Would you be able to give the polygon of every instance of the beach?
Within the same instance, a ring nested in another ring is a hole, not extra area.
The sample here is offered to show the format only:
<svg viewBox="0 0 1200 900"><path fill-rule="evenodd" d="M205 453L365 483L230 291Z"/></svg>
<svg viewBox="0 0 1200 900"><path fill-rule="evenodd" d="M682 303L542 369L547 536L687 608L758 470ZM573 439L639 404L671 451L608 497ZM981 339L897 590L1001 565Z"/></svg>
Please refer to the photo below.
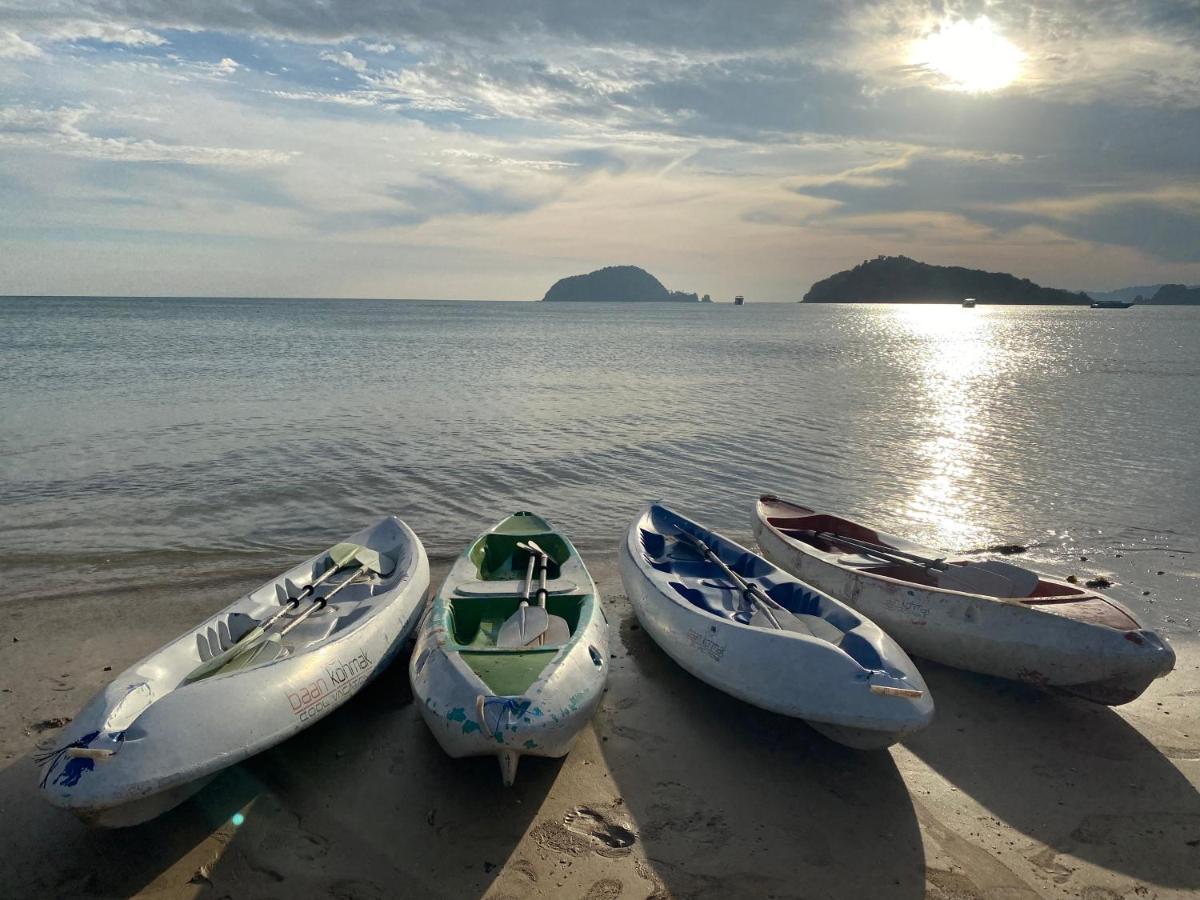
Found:
<svg viewBox="0 0 1200 900"><path fill-rule="evenodd" d="M0 810L7 834L0 897L286 897L927 897L948 900L1037 897L1192 897L1200 887L1200 648L1189 639L1175 639L1179 665L1132 704L1114 709L917 660L938 704L934 725L885 752L857 752L831 743L800 722L751 708L693 679L660 651L639 628L618 577L615 556L591 554L587 557L614 630L609 688L597 714L565 761L525 759L513 789L503 789L495 759L452 760L443 754L412 705L405 654L353 701L286 743L231 769L190 801L150 823L123 831L92 830L39 798L34 753L54 744L58 727L118 672L255 584L237 579L142 589L132 594L75 596L4 607L6 682L0 697ZM449 568L443 560L433 567L434 586Z"/></svg>

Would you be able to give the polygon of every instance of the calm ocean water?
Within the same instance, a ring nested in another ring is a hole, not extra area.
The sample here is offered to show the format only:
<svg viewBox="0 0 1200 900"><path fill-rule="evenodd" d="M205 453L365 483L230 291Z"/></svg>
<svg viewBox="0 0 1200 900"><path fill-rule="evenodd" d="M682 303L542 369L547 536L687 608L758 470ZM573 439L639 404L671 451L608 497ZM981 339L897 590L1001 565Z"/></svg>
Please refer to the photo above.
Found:
<svg viewBox="0 0 1200 900"><path fill-rule="evenodd" d="M151 585L201 584L221 573L267 574L390 511L416 528L432 556L452 557L478 532L515 508L538 510L568 531L584 552L611 552L641 502L660 497L747 541L752 500L762 489L825 506L950 550L1017 540L1051 572L1117 572L1116 594L1169 633L1196 632L1200 509L1200 309L1149 307L1120 311L1043 308L757 305L733 306L176 299L0 298L0 540L10 601Z"/></svg>

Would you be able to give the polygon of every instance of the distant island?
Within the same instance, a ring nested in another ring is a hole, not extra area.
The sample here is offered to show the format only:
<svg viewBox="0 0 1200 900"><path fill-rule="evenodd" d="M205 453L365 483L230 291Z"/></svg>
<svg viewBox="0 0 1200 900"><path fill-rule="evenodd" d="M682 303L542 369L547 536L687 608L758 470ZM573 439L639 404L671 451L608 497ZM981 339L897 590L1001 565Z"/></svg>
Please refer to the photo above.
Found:
<svg viewBox="0 0 1200 900"><path fill-rule="evenodd" d="M1153 305L1193 305L1200 304L1200 286L1187 287L1181 284L1163 284L1151 297L1140 300L1140 304Z"/></svg>
<svg viewBox="0 0 1200 900"><path fill-rule="evenodd" d="M701 302L697 294L669 290L655 277L639 267L626 265L606 267L583 275L570 276L560 279L545 294L542 301L614 302Z"/></svg>
<svg viewBox="0 0 1200 900"><path fill-rule="evenodd" d="M1189 287L1181 284L1161 284L1134 286L1107 291L1086 291L1095 300L1115 300L1132 302L1136 305L1200 305L1200 286L1194 285Z"/></svg>
<svg viewBox="0 0 1200 900"><path fill-rule="evenodd" d="M848 270L842 271L815 283L801 302L860 302L957 303L971 297L981 304L1056 305L1088 305L1092 300L1087 294L1042 287L1029 280L1006 274L956 267L931 265L902 256L880 256Z"/></svg>

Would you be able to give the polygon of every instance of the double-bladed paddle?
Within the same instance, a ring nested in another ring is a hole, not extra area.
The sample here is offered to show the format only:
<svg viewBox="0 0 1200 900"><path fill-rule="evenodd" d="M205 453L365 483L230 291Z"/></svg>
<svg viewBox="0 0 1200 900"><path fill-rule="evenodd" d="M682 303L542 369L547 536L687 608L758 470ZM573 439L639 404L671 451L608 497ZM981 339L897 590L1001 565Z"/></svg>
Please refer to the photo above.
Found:
<svg viewBox="0 0 1200 900"><path fill-rule="evenodd" d="M772 598L758 586L745 580L721 559L718 554L703 541L694 535L681 529L677 529L679 535L705 558L719 567L722 571L742 592L746 599L772 628L813 636L813 631L795 618L792 613ZM752 620L750 624L758 624Z"/></svg>
<svg viewBox="0 0 1200 900"><path fill-rule="evenodd" d="M890 547L830 532L809 531L804 533L848 546L889 562L921 566L934 573L939 587L961 592L998 597L1027 597L1037 588L1039 576L1030 570L997 560L951 564L942 559L933 559Z"/></svg>
<svg viewBox="0 0 1200 900"><path fill-rule="evenodd" d="M325 571L302 590L296 598L288 598L279 610L240 637L234 645L217 654L194 669L183 679L183 684L188 684L219 672L242 668L262 656L261 650L267 642L278 643L282 636L318 609L323 608L330 598L366 570L384 575L384 559L379 552L364 546L350 543L341 543L328 550L329 564ZM269 629L288 612L297 609L302 601L336 573L349 567L355 560L361 564L358 569L323 598L317 598L309 608L278 633L265 637Z"/></svg>

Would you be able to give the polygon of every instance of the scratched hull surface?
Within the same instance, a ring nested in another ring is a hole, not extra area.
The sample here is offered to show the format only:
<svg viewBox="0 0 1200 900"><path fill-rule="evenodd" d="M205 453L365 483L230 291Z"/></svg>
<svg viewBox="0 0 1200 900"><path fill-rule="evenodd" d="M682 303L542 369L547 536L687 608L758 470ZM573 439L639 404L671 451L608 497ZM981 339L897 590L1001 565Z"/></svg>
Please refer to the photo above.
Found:
<svg viewBox="0 0 1200 900"><path fill-rule="evenodd" d="M859 749L883 748L931 723L934 703L917 668L896 643L867 618L796 579L737 544L659 504L652 504L633 522L620 549L620 572L626 591L642 626L661 648L687 671L714 687L756 706L802 719L832 739ZM813 633L801 634L750 625L738 620L745 605L740 591L730 588L727 576L678 537L680 530L702 539L741 577L765 590Z"/></svg>
<svg viewBox="0 0 1200 900"><path fill-rule="evenodd" d="M898 566L862 559L851 546L815 545L809 537L815 526L935 558L941 554L860 524L841 519L765 494L757 503L752 525L763 555L788 572L840 598L878 623L912 654L958 668L1061 689L1093 701L1113 705L1129 702L1174 667L1175 655L1169 644L1155 632L1144 629L1126 607L1109 597L1042 575L1030 597L1004 598L958 592L906 580L919 575L920 567Z"/></svg>
<svg viewBox="0 0 1200 900"><path fill-rule="evenodd" d="M351 580L329 603L299 623L278 644L275 656L236 671L222 671L185 684L186 677L219 649L227 649L256 624L286 606L285 597L294 597L326 571L329 556L320 553L257 589L121 673L74 718L57 749L44 756L41 774L41 791L51 803L71 810L89 823L115 827L133 825L158 815L186 799L223 769L288 738L339 707L388 664L416 623L429 584L429 565L423 546L409 527L395 517L388 517L348 539L380 553L395 565L384 575ZM275 626L276 631L305 611L302 603Z"/></svg>
<svg viewBox="0 0 1200 900"><path fill-rule="evenodd" d="M409 669L413 692L424 719L446 753L453 757L497 756L505 784L512 785L521 756L560 757L566 755L600 703L608 673L608 626L594 582L573 545L542 518L518 512L478 538L456 561L420 626ZM517 545L531 539L554 555L544 604L549 614L565 621L566 639L505 648L498 629L518 611L524 589L529 553Z"/></svg>

